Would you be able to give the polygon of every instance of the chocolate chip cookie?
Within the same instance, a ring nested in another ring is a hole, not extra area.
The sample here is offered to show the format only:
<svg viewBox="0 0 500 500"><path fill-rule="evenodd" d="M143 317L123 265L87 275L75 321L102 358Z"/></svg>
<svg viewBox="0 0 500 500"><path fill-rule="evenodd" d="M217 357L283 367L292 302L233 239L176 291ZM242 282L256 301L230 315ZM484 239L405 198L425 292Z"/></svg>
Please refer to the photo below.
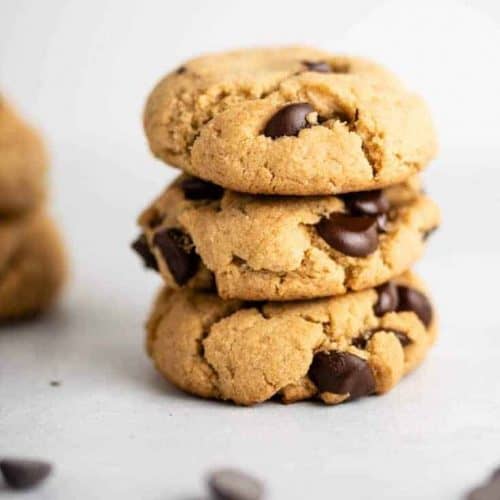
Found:
<svg viewBox="0 0 500 500"><path fill-rule="evenodd" d="M251 405L276 397L287 403L319 397L326 404L335 404L372 394L380 394L388 391L407 373L420 363L436 336L436 322L430 301L420 280L413 274L407 273L380 287L330 298L288 303L247 303L236 300L225 301L213 293L188 289L174 290L165 288L159 293L147 324L147 349L157 368L166 378L183 390L203 397L229 400L242 405Z"/></svg>
<svg viewBox="0 0 500 500"><path fill-rule="evenodd" d="M38 214L28 227L25 235L9 258L0 268L0 322L17 319L33 315L44 311L50 307L60 292L66 276L66 257L59 234L51 220L45 214Z"/></svg>
<svg viewBox="0 0 500 500"><path fill-rule="evenodd" d="M226 190L197 178L181 176L138 218L143 232L133 247L143 258L146 266L160 271L167 285L172 288L187 287L209 289L216 283L217 291L222 298L252 300L295 300L342 294L350 290L358 290L378 285L405 271L423 254L428 233L439 225L440 213L434 202L421 192L419 177L414 177L401 184L380 190L337 196L295 198L247 195Z"/></svg>
<svg viewBox="0 0 500 500"><path fill-rule="evenodd" d="M38 206L45 196L46 184L47 157L45 149L38 134L18 116L0 95L0 215L9 215L27 211Z"/></svg>
<svg viewBox="0 0 500 500"><path fill-rule="evenodd" d="M342 57L307 48L285 48L281 49L254 49L206 56L188 62L164 78L155 88L149 98L144 112L144 125L152 152L159 158L192 174L233 190L251 193L289 195L326 195L379 188L403 181L425 167L436 153L436 139L432 122L426 105L419 97L406 90L392 74L375 64L361 59Z"/></svg>

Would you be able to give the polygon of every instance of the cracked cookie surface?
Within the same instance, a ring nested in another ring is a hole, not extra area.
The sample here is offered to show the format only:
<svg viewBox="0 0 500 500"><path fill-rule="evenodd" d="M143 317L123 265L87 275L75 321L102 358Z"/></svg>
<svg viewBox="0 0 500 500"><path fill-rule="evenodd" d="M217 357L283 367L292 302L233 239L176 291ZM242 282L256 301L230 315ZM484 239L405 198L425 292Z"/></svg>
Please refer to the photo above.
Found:
<svg viewBox="0 0 500 500"><path fill-rule="evenodd" d="M67 261L61 238L54 224L49 217L43 214L37 214L36 218L31 222L19 244L8 260L0 270L0 321L9 321L31 316L44 311L51 306L59 294L67 274Z"/></svg>
<svg viewBox="0 0 500 500"><path fill-rule="evenodd" d="M173 290L166 288L160 290L147 324L147 349L157 368L165 377L182 390L207 398L230 400L238 404L249 405L262 402L276 396L288 403L317 397L330 405L366 395L386 393L406 374L421 362L436 335L436 322L423 285L413 273L406 273L384 286L331 298L299 302L251 304L235 300L224 301L213 293L189 289Z"/></svg>
<svg viewBox="0 0 500 500"><path fill-rule="evenodd" d="M45 149L38 134L18 116L0 94L0 215L20 213L35 208L44 199L46 187L46 173L48 161Z"/></svg>
<svg viewBox="0 0 500 500"><path fill-rule="evenodd" d="M228 191L196 178L181 176L140 216L139 221L143 234L135 245L149 266L159 270L167 285L172 288L184 287L213 289L214 279L221 298L235 298L247 300L295 300L334 295L375 286L407 270L424 252L426 235L439 225L440 211L431 199L422 194L418 177L383 190L338 196L310 197L305 198L254 196ZM347 213L347 225L335 218ZM359 221L368 225L358 231L356 225Z"/></svg>
<svg viewBox="0 0 500 500"><path fill-rule="evenodd" d="M436 151L436 140L431 119L425 104L420 98L406 91L393 75L378 65L362 59L336 56L322 51L300 48L258 49L211 55L190 61L161 81L149 97L144 114L145 131L152 151L156 156L197 176L237 191L266 194L321 195L372 189L403 181L426 166ZM282 112L287 106L298 103L309 106L311 111L304 117Z"/></svg>

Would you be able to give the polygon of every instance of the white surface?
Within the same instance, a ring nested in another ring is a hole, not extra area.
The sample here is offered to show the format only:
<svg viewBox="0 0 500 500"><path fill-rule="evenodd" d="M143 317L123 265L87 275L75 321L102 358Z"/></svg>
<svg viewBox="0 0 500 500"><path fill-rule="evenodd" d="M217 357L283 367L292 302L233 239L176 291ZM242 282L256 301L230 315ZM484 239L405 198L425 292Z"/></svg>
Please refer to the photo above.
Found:
<svg viewBox="0 0 500 500"><path fill-rule="evenodd" d="M72 251L74 277L60 308L41 322L0 329L0 454L47 456L56 463L56 474L39 490L25 497L40 499L193 499L203 494L203 475L219 465L238 465L266 480L270 499L286 500L326 497L348 499L456 499L500 462L500 380L498 295L500 239L497 230L500 207L498 154L500 12L495 2L397 2L305 2L216 2L34 1L2 0L0 12L0 83L5 92L46 132L53 153L54 211L65 229ZM421 268L435 295L442 322L442 335L429 360L388 395L331 408L309 403L286 406L272 403L248 409L194 399L177 392L156 376L143 352L142 325L159 278L143 271L127 245L135 235L134 216L174 173L149 158L138 119L144 96L163 72L191 54L235 45L301 42L372 56L391 67L431 102L440 131L442 153L427 175L428 190L443 206L444 226L432 241ZM50 380L61 380L61 387L50 387ZM0 499L10 495L0 487Z"/></svg>

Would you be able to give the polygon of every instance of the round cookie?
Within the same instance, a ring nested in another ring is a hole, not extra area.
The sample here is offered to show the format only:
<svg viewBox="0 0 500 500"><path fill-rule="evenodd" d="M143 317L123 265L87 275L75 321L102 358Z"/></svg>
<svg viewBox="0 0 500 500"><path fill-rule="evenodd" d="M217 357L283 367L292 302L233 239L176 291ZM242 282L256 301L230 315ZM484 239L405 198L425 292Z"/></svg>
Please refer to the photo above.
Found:
<svg viewBox="0 0 500 500"><path fill-rule="evenodd" d="M147 324L147 349L158 370L180 389L202 397L229 400L242 405L251 405L276 397L287 403L318 397L329 405L366 395L386 393L406 374L421 362L436 335L436 325L431 306L421 282L410 272L381 287L330 298L300 302L251 304L235 300L225 301L212 293L186 289L174 291L165 287L159 294Z"/></svg>
<svg viewBox="0 0 500 500"><path fill-rule="evenodd" d="M415 177L401 184L379 191L356 193L341 196L307 197L302 198L254 196L228 191L196 178L181 176L138 218L143 234L133 245L149 266L160 271L167 285L172 288L184 287L213 289L214 276L219 295L224 299L265 300L295 300L342 294L348 291L368 288L384 282L408 269L424 252L426 236L439 225L440 213L434 202L421 192L419 179Z"/></svg>
<svg viewBox="0 0 500 500"><path fill-rule="evenodd" d="M48 162L46 152L39 136L33 129L23 122L0 95L0 214L11 214L26 211L39 205L45 196L46 182L46 171Z"/></svg>
<svg viewBox="0 0 500 500"><path fill-rule="evenodd" d="M421 99L405 90L395 77L378 65L361 59L336 56L307 48L249 50L207 56L190 61L160 82L149 97L144 114L145 129L152 152L158 157L195 175L230 189L251 193L293 195L322 195L373 189L402 181L423 168L436 153L436 138L428 110Z"/></svg>
<svg viewBox="0 0 500 500"><path fill-rule="evenodd" d="M30 228L26 236L9 261L0 271L0 321L8 321L28 317L44 311L51 306L59 294L66 277L67 271L66 257L60 236L53 222L45 215L40 215Z"/></svg>

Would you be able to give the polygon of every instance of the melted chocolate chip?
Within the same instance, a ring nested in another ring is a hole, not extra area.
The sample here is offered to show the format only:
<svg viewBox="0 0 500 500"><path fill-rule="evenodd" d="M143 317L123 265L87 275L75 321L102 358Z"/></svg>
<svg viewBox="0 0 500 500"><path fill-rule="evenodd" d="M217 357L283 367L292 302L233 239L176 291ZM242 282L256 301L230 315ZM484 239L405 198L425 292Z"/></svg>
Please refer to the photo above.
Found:
<svg viewBox="0 0 500 500"><path fill-rule="evenodd" d="M374 306L375 315L380 317L389 312L396 311L398 305L399 299L398 294L398 290L396 286L393 282L390 281L386 283L375 288L376 289L378 296L377 302Z"/></svg>
<svg viewBox="0 0 500 500"><path fill-rule="evenodd" d="M349 393L349 399L353 399L373 393L375 389L375 380L372 372L367 362L358 356L345 352L332 351L328 352L320 352L315 355L308 374L311 379L315 384L320 392L329 392L337 394L345 394Z"/></svg>
<svg viewBox="0 0 500 500"><path fill-rule="evenodd" d="M420 292L410 287L400 285L397 286L398 298L398 302L397 311L413 311L419 318L427 328L431 323L433 315L432 307L426 296Z"/></svg>
<svg viewBox="0 0 500 500"><path fill-rule="evenodd" d="M308 71L314 72L325 73L331 73L332 71L332 67L327 63L323 61L305 61L307 60L301 62L306 67Z"/></svg>
<svg viewBox="0 0 500 500"><path fill-rule="evenodd" d="M374 334L380 331L385 331L390 332L395 335L403 347L405 347L412 343L408 336L403 332L391 329L386 329L381 328L369 330L365 332L351 341L354 346L360 349L365 349L368 341Z"/></svg>
<svg viewBox="0 0 500 500"><path fill-rule="evenodd" d="M148 244L146 236L142 234L131 244L131 248L142 258L144 266L151 269L158 271L158 265L156 259L154 255L151 251Z"/></svg>
<svg viewBox="0 0 500 500"><path fill-rule="evenodd" d="M307 115L314 111L311 105L307 103L293 103L281 108L268 122L263 132L266 137L270 137L274 139L285 136L297 136L300 131L301 130L309 126L309 125L306 119Z"/></svg>
<svg viewBox="0 0 500 500"><path fill-rule="evenodd" d="M222 187L207 181L194 177L190 177L182 181L180 185L186 199L193 200L217 200L222 198L224 191Z"/></svg>
<svg viewBox="0 0 500 500"><path fill-rule="evenodd" d="M262 498L263 492L263 487L261 482L245 473L234 469L222 469L211 474L208 479L208 484L213 500L258 500Z"/></svg>
<svg viewBox="0 0 500 500"><path fill-rule="evenodd" d="M16 459L5 459L0 461L0 469L8 486L15 489L26 489L34 487L44 480L51 472L52 466L48 462L36 460Z"/></svg>
<svg viewBox="0 0 500 500"><path fill-rule="evenodd" d="M316 226L319 234L331 247L349 256L363 257L372 253L377 249L378 245L377 218L370 216L353 216L341 213L333 213L327 218L323 218Z"/></svg>
<svg viewBox="0 0 500 500"><path fill-rule="evenodd" d="M382 213L384 214L377 215L377 227L379 232L382 233L386 233L388 230L389 221L387 215L388 214Z"/></svg>
<svg viewBox="0 0 500 500"><path fill-rule="evenodd" d="M342 196L344 202L350 213L358 215L378 215L387 213L390 208L389 202L382 190L373 190L362 192L350 193Z"/></svg>
<svg viewBox="0 0 500 500"><path fill-rule="evenodd" d="M159 249L175 281L179 285L183 285L197 273L199 262L199 258L195 251L191 238L181 230L177 228L171 228L160 231L154 235L153 242Z"/></svg>

